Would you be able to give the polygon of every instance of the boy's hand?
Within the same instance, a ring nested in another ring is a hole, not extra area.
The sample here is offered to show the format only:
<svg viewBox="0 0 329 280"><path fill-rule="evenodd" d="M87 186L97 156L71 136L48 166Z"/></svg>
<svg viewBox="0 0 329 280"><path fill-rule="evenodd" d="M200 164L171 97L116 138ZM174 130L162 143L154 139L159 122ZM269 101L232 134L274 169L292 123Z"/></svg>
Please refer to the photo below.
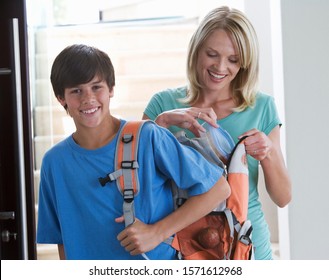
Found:
<svg viewBox="0 0 329 280"><path fill-rule="evenodd" d="M137 219L136 218L135 222L126 228L118 234L117 238L120 242L121 246L123 246L126 251L130 252L131 255L136 255L144 253L149 251L153 249L161 243L160 235L156 233L155 225L149 225L144 223ZM114 220L119 223L124 222L124 216L117 218Z"/></svg>

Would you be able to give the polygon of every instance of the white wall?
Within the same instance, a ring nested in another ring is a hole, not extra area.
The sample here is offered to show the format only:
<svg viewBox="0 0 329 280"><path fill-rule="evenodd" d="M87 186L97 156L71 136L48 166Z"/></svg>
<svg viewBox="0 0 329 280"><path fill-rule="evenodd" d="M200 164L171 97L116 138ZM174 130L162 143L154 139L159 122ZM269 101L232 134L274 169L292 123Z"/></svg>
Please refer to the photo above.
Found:
<svg viewBox="0 0 329 280"><path fill-rule="evenodd" d="M329 170L329 151L328 147L329 131L329 18L329 0L291 0L281 1L282 15L284 82L286 112L287 140L286 144L287 150L287 161L293 184L293 199L289 207L290 249L292 259L329 259L329 184L328 180Z"/></svg>
<svg viewBox="0 0 329 280"><path fill-rule="evenodd" d="M244 11L252 23L256 31L259 43L260 53L259 90L267 94L274 96L278 108L281 108L282 106L277 99L278 94L275 90L274 83L273 52L275 48L273 37L272 23L272 12L270 2L272 0L244 0ZM278 223L277 207L270 198L266 190L263 173L260 166L260 172L258 188L259 193L266 220L268 222L271 234L271 240L273 244L283 240L279 240ZM284 124L284 111L279 110L280 119ZM287 257L280 248L280 256L286 259ZM284 130L284 128L280 130Z"/></svg>

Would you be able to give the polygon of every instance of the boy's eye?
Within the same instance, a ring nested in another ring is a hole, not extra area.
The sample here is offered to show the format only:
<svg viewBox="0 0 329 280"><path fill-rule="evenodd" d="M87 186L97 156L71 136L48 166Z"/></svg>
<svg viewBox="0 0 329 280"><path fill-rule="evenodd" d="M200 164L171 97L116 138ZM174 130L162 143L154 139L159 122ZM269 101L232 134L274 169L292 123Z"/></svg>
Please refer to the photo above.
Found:
<svg viewBox="0 0 329 280"><path fill-rule="evenodd" d="M79 93L82 91L79 89L73 89L69 92L74 93Z"/></svg>

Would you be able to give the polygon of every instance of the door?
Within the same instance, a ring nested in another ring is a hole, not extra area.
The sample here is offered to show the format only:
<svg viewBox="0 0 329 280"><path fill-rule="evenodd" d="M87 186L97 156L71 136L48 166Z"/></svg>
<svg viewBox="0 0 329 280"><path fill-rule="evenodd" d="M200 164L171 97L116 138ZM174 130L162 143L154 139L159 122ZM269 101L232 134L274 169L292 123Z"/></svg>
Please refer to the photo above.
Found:
<svg viewBox="0 0 329 280"><path fill-rule="evenodd" d="M0 5L0 88L0 230L1 234L0 251L0 256L2 260L10 259L14 260L27 259L35 259L36 254L35 243L35 218L33 180L33 166L31 132L31 122L27 46L27 34L25 4L25 0L1 0Z"/></svg>

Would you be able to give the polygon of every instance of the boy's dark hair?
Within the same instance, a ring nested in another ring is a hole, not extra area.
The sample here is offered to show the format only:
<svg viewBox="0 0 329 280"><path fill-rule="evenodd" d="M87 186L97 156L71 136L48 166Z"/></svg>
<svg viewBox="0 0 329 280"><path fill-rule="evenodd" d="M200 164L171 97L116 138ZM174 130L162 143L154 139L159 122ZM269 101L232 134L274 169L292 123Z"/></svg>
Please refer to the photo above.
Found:
<svg viewBox="0 0 329 280"><path fill-rule="evenodd" d="M62 51L58 55L55 59L52 66L50 78L55 96L64 99L64 94L65 88L73 87L78 85L87 83L97 76L106 82L110 90L115 86L115 75L112 63L108 55L102 51L94 47L81 44L76 44L67 47Z"/></svg>

